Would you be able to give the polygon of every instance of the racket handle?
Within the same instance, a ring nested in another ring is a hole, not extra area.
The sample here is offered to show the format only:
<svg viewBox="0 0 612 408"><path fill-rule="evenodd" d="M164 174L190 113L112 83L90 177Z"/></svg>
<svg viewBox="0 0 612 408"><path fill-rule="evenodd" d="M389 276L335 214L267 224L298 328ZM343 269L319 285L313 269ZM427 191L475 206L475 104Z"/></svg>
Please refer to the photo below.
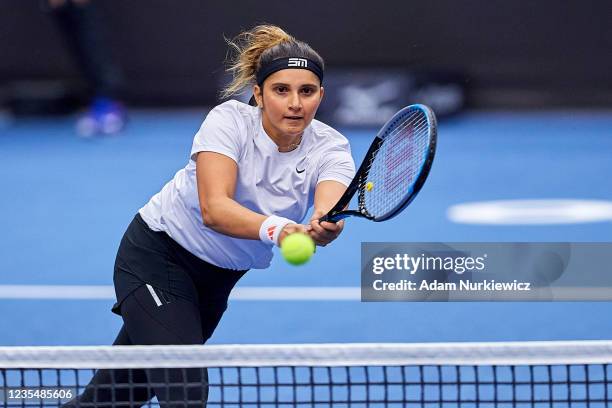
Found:
<svg viewBox="0 0 612 408"><path fill-rule="evenodd" d="M340 213L339 213L331 215L327 214L325 215L319 219L319 222L328 222L335 223L345 218L349 217L349 215Z"/></svg>
<svg viewBox="0 0 612 408"><path fill-rule="evenodd" d="M336 222L332 220L329 214L327 214L320 218L319 217L319 222Z"/></svg>

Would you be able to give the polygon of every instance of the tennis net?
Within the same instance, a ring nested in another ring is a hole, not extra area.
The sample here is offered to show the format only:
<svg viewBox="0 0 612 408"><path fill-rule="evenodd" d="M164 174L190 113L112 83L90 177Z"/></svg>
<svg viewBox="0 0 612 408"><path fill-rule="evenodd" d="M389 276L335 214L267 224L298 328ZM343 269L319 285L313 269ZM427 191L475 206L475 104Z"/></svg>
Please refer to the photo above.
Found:
<svg viewBox="0 0 612 408"><path fill-rule="evenodd" d="M74 347L0 347L0 407L43 407L58 406L85 391L91 399L71 406L112 407L140 406L277 407L536 407L609 407L611 392L612 341L379 344L246 345ZM96 371L102 380L96 387L86 386ZM163 397L147 402L155 393Z"/></svg>

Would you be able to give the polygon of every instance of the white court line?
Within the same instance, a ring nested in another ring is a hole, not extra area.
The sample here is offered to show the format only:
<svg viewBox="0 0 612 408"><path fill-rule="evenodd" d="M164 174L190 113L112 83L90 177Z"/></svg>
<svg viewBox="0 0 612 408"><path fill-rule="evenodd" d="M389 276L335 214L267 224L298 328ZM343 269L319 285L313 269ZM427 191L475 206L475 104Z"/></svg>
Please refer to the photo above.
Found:
<svg viewBox="0 0 612 408"><path fill-rule="evenodd" d="M240 301L313 301L327 300L334 301L360 301L360 287L237 287L232 292L229 300ZM107 285L0 285L0 299L49 299L68 300L72 299L91 300L115 300L114 287Z"/></svg>
<svg viewBox="0 0 612 408"><path fill-rule="evenodd" d="M554 225L612 221L612 201L598 200L556 199L524 199L522 200L503 200L463 203L451 206L447 211L447 217L455 223L489 225Z"/></svg>

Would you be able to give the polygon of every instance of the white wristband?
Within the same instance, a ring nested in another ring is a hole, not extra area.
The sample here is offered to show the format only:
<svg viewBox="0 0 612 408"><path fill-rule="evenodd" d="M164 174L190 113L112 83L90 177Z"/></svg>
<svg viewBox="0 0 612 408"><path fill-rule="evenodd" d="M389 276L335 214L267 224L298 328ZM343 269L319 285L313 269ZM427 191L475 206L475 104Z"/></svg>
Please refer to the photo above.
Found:
<svg viewBox="0 0 612 408"><path fill-rule="evenodd" d="M289 219L273 215L267 218L262 224L259 231L259 236L261 241L268 244L273 245L278 245L278 239L281 232L284 227L289 224L295 224L295 222Z"/></svg>

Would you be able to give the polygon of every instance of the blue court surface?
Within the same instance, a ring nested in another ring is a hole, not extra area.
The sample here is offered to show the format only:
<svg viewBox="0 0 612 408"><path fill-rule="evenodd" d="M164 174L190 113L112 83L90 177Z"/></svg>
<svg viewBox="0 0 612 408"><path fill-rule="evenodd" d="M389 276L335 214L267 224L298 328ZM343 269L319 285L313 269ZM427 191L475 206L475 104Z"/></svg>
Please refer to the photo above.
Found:
<svg viewBox="0 0 612 408"><path fill-rule="evenodd" d="M343 235L329 247L319 249L310 264L292 268L277 256L269 270L251 270L239 284L244 293L258 294L234 299L210 343L392 342L503 341L526 340L612 339L612 304L605 302L509 303L361 303L355 292L360 283L360 244L365 241L483 242L498 241L541 241L584 242L612 240L611 220L547 225L477 225L452 222L446 214L450 206L470 202L517 199L571 199L612 201L612 112L558 111L534 113L500 112L470 112L440 123L438 148L431 175L418 197L403 214L389 222L375 224L361 219L348 219ZM133 111L128 128L121 136L82 140L73 134L74 116L61 119L28 119L0 122L0 169L2 232L0 251L0 345L110 345L122 321L109 311L114 299L109 296L114 258L121 236L136 211L187 162L193 136L206 111L184 111ZM349 138L357 164L361 160L376 130L342 129ZM68 285L79 285L83 299L61 295ZM279 293L290 297L296 287L308 287L301 300L277 298Z"/></svg>

